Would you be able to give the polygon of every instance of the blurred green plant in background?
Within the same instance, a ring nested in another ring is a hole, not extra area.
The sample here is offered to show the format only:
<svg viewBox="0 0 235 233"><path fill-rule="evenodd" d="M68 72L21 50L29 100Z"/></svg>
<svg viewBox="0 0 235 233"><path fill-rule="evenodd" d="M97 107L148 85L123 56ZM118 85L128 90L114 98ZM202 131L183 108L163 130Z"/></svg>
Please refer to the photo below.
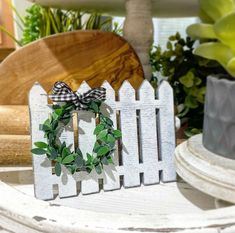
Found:
<svg viewBox="0 0 235 233"><path fill-rule="evenodd" d="M167 42L165 52L160 46L153 46L153 47L150 53L150 60L153 72L152 81L155 86L158 82L157 76L161 75L163 78L168 80L174 91L174 98L177 116L181 119L181 124L187 124L187 128L185 131L186 136L188 137L201 132L203 122L204 104L204 97L206 89L206 77L210 74L219 72L222 73L227 73L218 62L214 61L194 55L193 52L195 45L195 41L188 37L186 39L182 38L178 32L174 35L170 36Z"/></svg>
<svg viewBox="0 0 235 233"><path fill-rule="evenodd" d="M51 35L64 32L79 30L96 30L111 31L117 34L121 34L122 30L120 26L116 23L112 27L112 17L108 16L103 16L102 14L94 12L88 12L77 10L64 10L45 7L35 4L34 4L26 10L27 14L24 18L22 18L15 7L11 5L12 10L14 11L17 16L19 20L15 21L22 30L23 37L19 40L18 40L2 26L0 26L0 30L4 31L9 36L19 45L22 46L27 44L38 39Z"/></svg>

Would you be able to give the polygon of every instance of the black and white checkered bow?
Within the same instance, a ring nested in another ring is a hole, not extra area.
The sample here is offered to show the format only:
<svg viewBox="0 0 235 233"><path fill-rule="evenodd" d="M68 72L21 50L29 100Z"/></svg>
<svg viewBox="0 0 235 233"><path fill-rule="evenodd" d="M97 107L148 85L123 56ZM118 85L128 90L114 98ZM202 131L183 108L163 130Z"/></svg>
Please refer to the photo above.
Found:
<svg viewBox="0 0 235 233"><path fill-rule="evenodd" d="M71 88L65 83L61 81L59 81L54 84L52 91L52 94L48 97L54 102L71 102L75 105L77 110L87 110L88 106L87 105L92 101L98 100L101 101L105 101L106 97L106 89L102 87L96 88L90 90L85 93L81 94L77 92L73 92Z"/></svg>

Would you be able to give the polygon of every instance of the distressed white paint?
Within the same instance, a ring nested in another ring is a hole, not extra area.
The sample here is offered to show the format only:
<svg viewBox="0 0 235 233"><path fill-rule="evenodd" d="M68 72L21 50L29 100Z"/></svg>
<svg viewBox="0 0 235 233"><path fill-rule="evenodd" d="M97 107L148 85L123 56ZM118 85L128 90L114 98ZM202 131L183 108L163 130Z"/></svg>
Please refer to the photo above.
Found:
<svg viewBox="0 0 235 233"><path fill-rule="evenodd" d="M137 129L137 119L136 112L137 110L134 105L135 101L135 90L133 89L128 81L125 81L121 87L119 91L119 97L122 108L120 112L120 120L122 135L122 150L121 154L123 163L124 183L124 187L129 187L136 186L140 185L139 162L138 140Z"/></svg>
<svg viewBox="0 0 235 233"><path fill-rule="evenodd" d="M162 169L162 181L165 182L171 181L176 179L176 175L175 173L173 160L171 159L175 149L175 131L174 127L172 127L174 124L174 110L173 105L174 107L172 95L173 97L173 91L168 82L163 81L159 87L158 91L158 95L160 103L160 110L158 114L159 116L159 126L158 124L159 132L159 138L160 154L160 158L162 162L162 167L166 169Z"/></svg>
<svg viewBox="0 0 235 233"><path fill-rule="evenodd" d="M80 196L85 200L93 197L97 203L100 197L101 204L106 210L104 211L91 202L92 210L85 209L83 206L78 209L74 208L73 204L79 206L79 203L76 203L76 199L72 198L61 199L61 201L68 201L71 199L71 207L66 207L55 202L56 201L48 202L38 200L31 196L24 194L25 190L18 186L12 187L0 181L0 219L1 231L23 233L45 232L50 233L62 233L66 232L75 233L120 233L161 232L176 233L235 233L235 206L213 210L202 210L193 211L197 206L195 199L201 194L186 185L183 195L179 189L178 184L172 183L155 186L151 186L124 190L130 194L127 204L122 206L127 209L121 213L115 211L122 198L122 190L118 191L121 194L115 198L114 192L103 193L95 195ZM139 202L143 204L145 199L148 204L144 209L145 213L137 213L137 209ZM156 212L148 211L148 205L151 206L157 206L160 210ZM209 201L205 198L200 204L203 209ZM192 205L192 209L185 208L188 202ZM162 201L153 200L156 194ZM178 206L179 213L171 213ZM114 198L107 199L105 194L108 194ZM152 188L156 192L150 191ZM107 206L109 206L109 211L107 211ZM175 189L171 186L175 185ZM165 203L165 208L162 204Z"/></svg>
<svg viewBox="0 0 235 233"><path fill-rule="evenodd" d="M78 114L78 128L79 126L78 133L78 137L79 147L81 150L85 158L87 157L86 154L88 153L92 153L92 150L95 143L95 135L93 135L96 123L95 122L95 114L89 112L83 111L79 113ZM84 194L94 193L99 191L98 177L95 172L94 170L90 175L91 176L90 178L84 177L82 182L81 183L81 192ZM90 88L87 83L83 82L79 90L82 94L83 93L89 90Z"/></svg>
<svg viewBox="0 0 235 233"><path fill-rule="evenodd" d="M30 96L29 100L31 125L31 133L32 147L34 147L34 142L40 141L45 142L44 133L39 129L39 125L43 123L48 117L51 110L47 104L47 98L45 90L38 84L40 83L35 83L35 84L30 91L29 96ZM33 157L34 180L35 184L35 196L40 199L53 199L52 181L52 177L51 172L52 174L51 162L47 159L46 155L35 155Z"/></svg>
<svg viewBox="0 0 235 233"><path fill-rule="evenodd" d="M118 148L118 144L116 141L116 149L113 155L113 165L105 166L105 170L103 174L104 178L103 183L103 189L106 191L118 189L120 188L120 181L119 174L116 168L119 166L119 157ZM115 95L115 91L107 81L103 82L103 87L106 88L106 99L105 104L102 104L101 108L102 112L107 113L110 117L110 118L113 122L115 130L117 127L117 115L119 116L117 112L116 106Z"/></svg>
<svg viewBox="0 0 235 233"><path fill-rule="evenodd" d="M235 203L235 161L215 154L207 150L202 144L202 134L191 137L188 141L181 144L176 148L175 155L175 161L177 172L183 179L193 186L202 191L214 197L228 202Z"/></svg>
<svg viewBox="0 0 235 233"><path fill-rule="evenodd" d="M160 179L158 171L162 171L163 175L162 181L166 182L175 180L175 170L173 164L173 156L175 144L173 96L171 87L164 80L159 87L159 99L156 99L154 91L152 87L146 79L142 84L137 97L135 91L127 81L125 81L119 91L119 100L115 101L115 93L111 86L106 82L102 85L107 89L107 99L102 107L105 114L110 115L116 129L117 123L117 118L120 118L119 126L122 131L121 148L117 149L113 155L115 165L105 166L104 171L101 175L97 175L95 171L90 174L83 172L79 172L72 176L64 169L61 177L56 177L51 171L50 162L43 156L37 156L33 155L35 171L35 194L38 199L53 199L52 184L59 184L59 197L66 197L77 195L77 183L81 181L81 193L84 194L99 192L99 180L103 180L103 190L114 190L120 188L120 176L123 176L123 181L124 187L130 187L139 186L142 182L140 177L143 173L143 184L145 185L158 183ZM44 140L42 131L39 131L38 125L46 119L50 110L47 104L47 98L43 89L37 83L30 92L30 100L29 104L31 116L32 134L32 143ZM83 153L91 152L95 139L93 133L95 126L95 119L90 112L78 111L78 144ZM74 145L74 138L72 124L70 129L64 130L61 141L66 141L67 145ZM87 91L90 87L84 82L78 91L82 92ZM49 167L45 168L40 164L45 161ZM123 164L118 164L120 159ZM155 111L159 112L158 116Z"/></svg>
<svg viewBox="0 0 235 233"><path fill-rule="evenodd" d="M150 83L148 82L143 82L138 92L139 98L143 102L143 106L140 112L140 144L141 156L146 168L144 172L143 183L147 185L148 184L153 184L159 182L159 170L157 169L158 165L158 154L159 156L158 147L158 143L156 142L157 134L157 121L155 117L156 115L156 107L154 106L155 96L155 92ZM144 105L144 103L148 103L148 106Z"/></svg>

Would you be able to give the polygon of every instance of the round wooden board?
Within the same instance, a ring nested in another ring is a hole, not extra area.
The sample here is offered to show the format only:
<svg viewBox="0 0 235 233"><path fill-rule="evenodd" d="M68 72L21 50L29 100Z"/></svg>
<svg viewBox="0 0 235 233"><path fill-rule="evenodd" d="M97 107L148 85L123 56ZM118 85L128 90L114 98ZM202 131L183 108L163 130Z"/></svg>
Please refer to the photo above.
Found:
<svg viewBox="0 0 235 233"><path fill-rule="evenodd" d="M0 105L22 105L27 104L27 99L28 91L37 80L44 87L46 91L49 91L55 82L59 80L65 81L71 86L73 90L77 89L83 80L87 81L91 87L96 87L101 85L104 80L108 80L115 90L118 90L124 80L129 80L135 89L139 86L144 78L142 67L138 58L132 47L121 37L110 32L92 31L78 31L59 34L45 38L32 43L19 49L13 53L0 64L0 84L1 90L0 101Z"/></svg>

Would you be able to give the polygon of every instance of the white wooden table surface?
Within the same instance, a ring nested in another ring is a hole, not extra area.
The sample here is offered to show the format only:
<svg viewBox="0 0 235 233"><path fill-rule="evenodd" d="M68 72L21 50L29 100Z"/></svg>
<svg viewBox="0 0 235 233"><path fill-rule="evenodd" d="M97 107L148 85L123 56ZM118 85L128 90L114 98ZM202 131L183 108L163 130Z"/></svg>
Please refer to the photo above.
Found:
<svg viewBox="0 0 235 233"><path fill-rule="evenodd" d="M96 232L108 232L106 233L121 232L129 233L136 232L169 232L186 233L222 233L235 232L235 207L231 206L226 208L215 209L213 198L195 189L181 181L171 183L134 188L109 192L103 192L91 195L80 195L74 198L56 199L49 202L38 200L33 197L32 172L31 167L17 169L13 167L0 169L0 203L0 232L32 233L37 232L64 232L68 233L73 232L85 233Z"/></svg>

